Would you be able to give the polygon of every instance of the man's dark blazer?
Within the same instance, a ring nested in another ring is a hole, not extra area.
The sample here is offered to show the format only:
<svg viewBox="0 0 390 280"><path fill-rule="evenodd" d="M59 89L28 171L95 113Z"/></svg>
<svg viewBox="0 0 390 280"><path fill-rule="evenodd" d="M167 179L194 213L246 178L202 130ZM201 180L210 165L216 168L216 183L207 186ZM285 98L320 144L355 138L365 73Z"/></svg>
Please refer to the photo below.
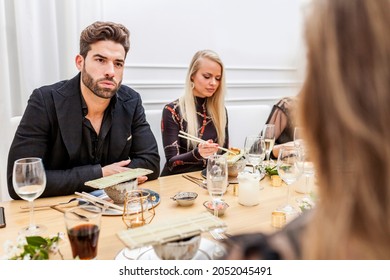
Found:
<svg viewBox="0 0 390 280"><path fill-rule="evenodd" d="M7 175L9 195L14 199L20 199L13 188L12 181L13 164L15 160L26 157L41 157L46 170L47 182L43 197L74 194L75 191L90 191L94 189L84 186L84 182L102 177L101 164L87 165L80 165L79 159L80 151L86 146L82 144L82 130L83 120L80 85L80 73L73 79L42 87L33 91L10 148L8 159ZM112 112L112 125L108 136L109 140L109 152L106 165L131 158L130 168L147 168L154 172L148 176L149 181L155 179L159 176L159 155L156 140L147 122L140 94L126 86L122 85L116 94L116 102Z"/></svg>

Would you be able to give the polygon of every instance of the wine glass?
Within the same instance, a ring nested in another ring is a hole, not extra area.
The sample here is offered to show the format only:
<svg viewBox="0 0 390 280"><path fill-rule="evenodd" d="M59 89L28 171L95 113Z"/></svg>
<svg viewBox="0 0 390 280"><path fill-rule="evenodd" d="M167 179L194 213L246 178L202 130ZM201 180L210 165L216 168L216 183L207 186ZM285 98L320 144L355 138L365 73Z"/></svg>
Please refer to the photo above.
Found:
<svg viewBox="0 0 390 280"><path fill-rule="evenodd" d="M247 157L249 162L253 167L253 173L256 173L257 167L261 164L265 157L266 145L264 140L261 136L257 135L253 135L251 136L247 136L245 140L244 147L245 153Z"/></svg>
<svg viewBox="0 0 390 280"><path fill-rule="evenodd" d="M17 194L24 200L29 201L30 213L30 221L29 225L21 230L20 234L27 236L38 235L46 230L46 227L41 225L36 225L34 221L34 207L33 203L35 199L39 197L43 192L46 186L46 177L45 172L41 158L30 157L32 158L25 158L19 159L14 162L13 171L13 186Z"/></svg>
<svg viewBox="0 0 390 280"><path fill-rule="evenodd" d="M305 177L305 184L303 192L305 193L304 197L296 201L302 205L313 205L314 203L310 196L309 183L311 177L314 177L314 167L313 162L310 161L309 153L308 148L303 138L304 130L304 128L300 127L295 127L294 130L294 146L300 149L301 151L302 158L303 162L303 174Z"/></svg>
<svg viewBox="0 0 390 280"><path fill-rule="evenodd" d="M314 177L315 173L314 166L313 162L309 161L305 152L302 156L304 161L303 164L303 174L305 177L305 184L303 192L304 192L304 196L296 201L301 205L308 205L313 206L314 202L310 195L311 192L310 187L310 183L309 185L310 178Z"/></svg>
<svg viewBox="0 0 390 280"><path fill-rule="evenodd" d="M304 148L304 142L303 138L304 130L302 127L295 127L294 130L294 146L298 148Z"/></svg>
<svg viewBox="0 0 390 280"><path fill-rule="evenodd" d="M266 124L263 129L262 134L263 137L265 142L266 160L268 163L269 165L270 155L274 146L275 140L275 125L273 124Z"/></svg>
<svg viewBox="0 0 390 280"><path fill-rule="evenodd" d="M222 202L221 199L227 189L228 183L228 168L227 157L224 155L216 155L216 154L208 157L207 168L207 188L213 203L214 216L218 217L218 205L223 205L219 202ZM213 250L213 257L220 258L225 253L219 246L215 246ZM225 228L217 228L211 231L212 236L220 236L225 230Z"/></svg>
<svg viewBox="0 0 390 280"><path fill-rule="evenodd" d="M300 149L292 146L283 146L279 151L277 162L277 167L278 173L281 178L287 185L288 190L286 203L278 208L277 210L284 212L288 215L293 215L298 212L293 205L290 204L291 189L290 185L297 181L298 178L302 175L303 169L303 163Z"/></svg>
<svg viewBox="0 0 390 280"><path fill-rule="evenodd" d="M217 206L223 195L226 192L228 183L228 167L227 160L226 156L222 155L213 155L208 157L207 168L207 188L213 203L214 213L215 216L218 216L218 208Z"/></svg>

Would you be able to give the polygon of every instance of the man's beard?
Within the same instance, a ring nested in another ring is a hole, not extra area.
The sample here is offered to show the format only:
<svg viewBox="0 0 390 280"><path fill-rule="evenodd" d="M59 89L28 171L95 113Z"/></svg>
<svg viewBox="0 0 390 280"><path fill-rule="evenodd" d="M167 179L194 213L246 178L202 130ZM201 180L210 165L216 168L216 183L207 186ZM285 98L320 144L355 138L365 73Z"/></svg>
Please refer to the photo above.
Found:
<svg viewBox="0 0 390 280"><path fill-rule="evenodd" d="M94 80L91 75L90 76L84 67L82 70L82 81L85 86L89 89L97 96L105 99L109 99L113 97L116 93L121 84L121 83L117 84L113 78L104 78L94 81ZM102 88L97 84L102 81L109 81L115 84L117 86L116 87L112 89Z"/></svg>

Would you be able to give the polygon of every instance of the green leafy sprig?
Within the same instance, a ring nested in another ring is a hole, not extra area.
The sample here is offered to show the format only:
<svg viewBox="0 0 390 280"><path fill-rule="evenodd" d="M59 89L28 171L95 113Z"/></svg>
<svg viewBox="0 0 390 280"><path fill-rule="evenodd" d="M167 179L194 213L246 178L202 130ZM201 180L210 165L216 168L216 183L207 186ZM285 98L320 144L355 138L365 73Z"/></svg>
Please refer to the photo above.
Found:
<svg viewBox="0 0 390 280"><path fill-rule="evenodd" d="M265 167L266 174L268 174L270 176L274 175L278 175L278 173L276 165L272 167L269 166Z"/></svg>
<svg viewBox="0 0 390 280"><path fill-rule="evenodd" d="M59 254L62 260L63 256L58 248L58 244L62 238L63 234L59 233L53 237L49 237L45 238L40 236L32 236L22 237L18 239L18 243L16 246L8 243L8 259L13 260L45 260L49 259L50 254Z"/></svg>

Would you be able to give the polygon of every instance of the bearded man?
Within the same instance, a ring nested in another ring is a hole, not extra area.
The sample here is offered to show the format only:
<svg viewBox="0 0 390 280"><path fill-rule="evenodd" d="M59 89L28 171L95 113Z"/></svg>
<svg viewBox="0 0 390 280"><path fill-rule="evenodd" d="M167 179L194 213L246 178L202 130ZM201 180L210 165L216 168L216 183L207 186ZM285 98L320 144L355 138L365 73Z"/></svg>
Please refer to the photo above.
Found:
<svg viewBox="0 0 390 280"><path fill-rule="evenodd" d="M88 181L128 170L130 168L144 168L152 170L152 175L138 177L138 183L156 179L159 174L159 155L156 140L146 119L140 94L122 83L125 60L130 47L129 32L125 26L116 23L98 21L85 28L80 35L80 52L75 59L76 66L80 73L72 79L39 88L33 91L9 151L7 172L9 194L14 199L20 199L12 187L12 173L14 161L21 158L32 157L42 158L46 173L47 181L46 188L41 197L68 195L84 191L88 192L94 190L83 184Z"/></svg>

